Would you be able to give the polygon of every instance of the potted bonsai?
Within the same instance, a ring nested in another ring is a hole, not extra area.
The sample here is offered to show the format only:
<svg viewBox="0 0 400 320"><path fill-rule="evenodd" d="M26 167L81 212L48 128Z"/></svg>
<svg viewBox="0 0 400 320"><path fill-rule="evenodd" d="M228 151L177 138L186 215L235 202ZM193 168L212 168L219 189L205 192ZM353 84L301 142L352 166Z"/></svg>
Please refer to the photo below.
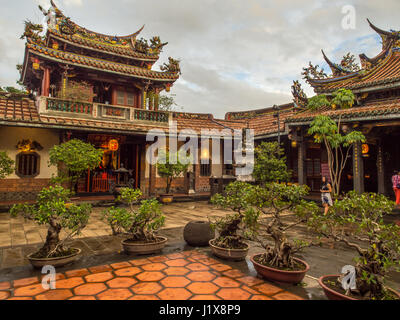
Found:
<svg viewBox="0 0 400 320"><path fill-rule="evenodd" d="M245 260L250 246L245 241L251 235L253 230L257 225L258 213L250 206L253 186L247 183L238 181L230 184L226 187L225 195L217 194L212 197L210 202L222 208L230 209L236 213L227 215L212 222L211 226L217 231L218 235L215 239L210 240L209 243L213 254L221 258L232 260Z"/></svg>
<svg viewBox="0 0 400 320"><path fill-rule="evenodd" d="M181 161L181 157L180 153L172 154L174 153L164 152L159 158L156 166L159 176L165 179L166 183L166 193L160 195L160 201L163 203L171 203L173 200L173 196L171 192L172 181L187 171L190 164L189 162L185 163Z"/></svg>
<svg viewBox="0 0 400 320"><path fill-rule="evenodd" d="M273 281L289 283L300 283L309 269L309 265L304 261L295 257L296 253L307 247L315 244L299 240L289 240L286 232L290 229L306 221L313 213L318 212L318 206L314 203L303 200L304 196L308 193L308 186L289 186L285 184L273 183L268 183L254 188L254 204L258 209L261 216L266 216L269 218L264 227L259 223L255 233L254 237L264 249L264 253L254 255L251 259L255 269L259 275ZM285 212L295 212L295 221L288 224L283 223L281 215ZM265 237L271 239L272 243L264 240ZM261 237L261 226L263 233Z"/></svg>
<svg viewBox="0 0 400 320"><path fill-rule="evenodd" d="M46 240L43 246L36 252L31 254L27 257L32 265L36 268L40 268L46 265L51 265L55 267L60 267L65 265L74 261L80 253L82 249L69 247L67 243L80 233L87 224L91 210L91 205L87 204L76 205L68 203L70 199L71 192L58 185L42 189L39 193L35 205L20 204L14 205L9 213L14 216L20 214L27 219L32 220L41 225L48 225L48 230ZM60 233L62 229L67 230L67 235L64 239L60 240Z"/></svg>
<svg viewBox="0 0 400 320"><path fill-rule="evenodd" d="M356 251L359 255L355 259L355 267L346 268L342 271L353 269L352 274L334 275L327 275L320 278L319 283L330 300L400 300L400 294L385 286L385 279L389 271L393 269L400 271L400 229L397 225L384 223L383 218L386 214L391 214L395 204L383 195L372 193L359 194L353 191L344 196L342 201L336 201L328 216L315 215L309 222L310 229L318 232L320 236L339 242ZM353 275L355 278L352 286L348 286L348 281Z"/></svg>
<svg viewBox="0 0 400 320"><path fill-rule="evenodd" d="M110 225L114 234L124 234L128 237L121 242L124 251L129 254L149 254L161 251L165 246L168 239L164 237L155 234L165 224L165 217L161 211L161 206L156 199L143 200L137 208L135 206L142 195L141 191L137 189L125 188L120 189L121 194L118 200L127 205L127 208L117 207L111 207L103 212L103 219L106 219Z"/></svg>

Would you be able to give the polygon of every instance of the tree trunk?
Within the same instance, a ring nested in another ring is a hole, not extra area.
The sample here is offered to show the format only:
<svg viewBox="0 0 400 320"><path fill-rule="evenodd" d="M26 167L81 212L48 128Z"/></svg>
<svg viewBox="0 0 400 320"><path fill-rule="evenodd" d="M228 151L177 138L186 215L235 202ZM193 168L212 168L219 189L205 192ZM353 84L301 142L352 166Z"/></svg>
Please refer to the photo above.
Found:
<svg viewBox="0 0 400 320"><path fill-rule="evenodd" d="M45 243L41 249L39 250L38 254L43 257L47 257L49 253L55 250L60 241L59 235L61 230L62 229L60 225L53 221L50 221L50 223L47 234ZM58 248L58 250L62 249L63 248Z"/></svg>

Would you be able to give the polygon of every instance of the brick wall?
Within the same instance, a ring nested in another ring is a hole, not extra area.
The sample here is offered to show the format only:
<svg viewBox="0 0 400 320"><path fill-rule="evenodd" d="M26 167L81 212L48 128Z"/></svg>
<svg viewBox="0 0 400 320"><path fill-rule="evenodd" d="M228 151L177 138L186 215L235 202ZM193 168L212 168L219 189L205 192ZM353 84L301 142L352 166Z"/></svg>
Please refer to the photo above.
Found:
<svg viewBox="0 0 400 320"><path fill-rule="evenodd" d="M25 178L23 179L6 179L1 181L0 186L0 201L26 200L32 200L36 199L38 192L45 187L49 186L50 179L41 179Z"/></svg>

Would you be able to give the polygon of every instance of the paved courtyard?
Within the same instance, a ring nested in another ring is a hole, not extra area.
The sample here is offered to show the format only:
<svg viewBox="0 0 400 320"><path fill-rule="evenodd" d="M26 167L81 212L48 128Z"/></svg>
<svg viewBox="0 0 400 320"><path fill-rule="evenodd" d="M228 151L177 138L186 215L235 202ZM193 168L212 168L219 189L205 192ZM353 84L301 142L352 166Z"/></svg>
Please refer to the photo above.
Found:
<svg viewBox="0 0 400 320"><path fill-rule="evenodd" d="M31 221L25 221L22 217L12 218L8 212L2 212L0 215L0 248L13 247L23 245L31 245L44 242L46 237L47 231L46 226L40 226ZM218 209L213 206L209 205L207 201L202 201L198 202L187 202L175 203L168 205L164 205L162 210L166 216L166 223L163 229L171 229L185 226L189 221L198 220L207 220L207 216L216 217L225 215L227 211ZM94 207L87 227L82 232L78 238L86 238L108 236L112 234L109 226L106 222L101 220L101 213L107 208L103 207ZM62 230L61 236L65 235Z"/></svg>
<svg viewBox="0 0 400 320"><path fill-rule="evenodd" d="M33 277L11 281L0 282L0 299L19 300L135 300L297 300L301 298L280 288L255 277L249 276L240 271L196 251L192 250L160 256L144 258L117 263L69 271L57 274L55 283L56 288L52 290L43 288L39 277Z"/></svg>

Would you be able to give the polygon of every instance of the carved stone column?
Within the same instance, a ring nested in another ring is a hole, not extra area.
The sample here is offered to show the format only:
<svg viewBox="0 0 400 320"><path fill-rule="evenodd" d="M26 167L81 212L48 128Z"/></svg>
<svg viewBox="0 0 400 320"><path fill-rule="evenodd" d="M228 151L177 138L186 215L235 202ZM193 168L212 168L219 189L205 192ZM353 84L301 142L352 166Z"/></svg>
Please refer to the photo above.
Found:
<svg viewBox="0 0 400 320"><path fill-rule="evenodd" d="M358 193L363 193L364 191L364 168L362 155L362 151L361 142L357 142L354 146L353 151L353 172L354 190Z"/></svg>

